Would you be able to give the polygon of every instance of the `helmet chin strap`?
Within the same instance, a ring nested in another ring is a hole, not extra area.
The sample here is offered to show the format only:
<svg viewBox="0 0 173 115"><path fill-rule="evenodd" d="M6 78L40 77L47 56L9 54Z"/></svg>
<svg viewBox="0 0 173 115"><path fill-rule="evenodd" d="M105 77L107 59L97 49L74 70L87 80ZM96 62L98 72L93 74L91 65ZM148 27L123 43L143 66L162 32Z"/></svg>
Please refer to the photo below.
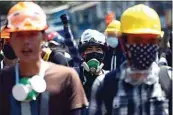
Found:
<svg viewBox="0 0 173 115"><path fill-rule="evenodd" d="M83 62L82 65L87 72L90 72L90 69L86 62ZM104 64L102 63L101 63L96 70L96 74L97 73L103 68Z"/></svg>

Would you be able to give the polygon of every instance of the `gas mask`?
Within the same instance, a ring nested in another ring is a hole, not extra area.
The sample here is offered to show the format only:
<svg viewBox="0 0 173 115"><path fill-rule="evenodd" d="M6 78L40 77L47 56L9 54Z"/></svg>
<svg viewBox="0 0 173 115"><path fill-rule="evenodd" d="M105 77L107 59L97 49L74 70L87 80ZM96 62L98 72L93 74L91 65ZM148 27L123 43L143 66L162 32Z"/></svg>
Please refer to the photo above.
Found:
<svg viewBox="0 0 173 115"><path fill-rule="evenodd" d="M157 44L145 44L147 45L141 44L137 45L135 44L131 45L127 44L126 46L128 50L128 55L130 59L130 64L132 65L130 65L133 70L145 70L149 68L154 61L156 61L157 54L159 47Z"/></svg>
<svg viewBox="0 0 173 115"><path fill-rule="evenodd" d="M14 98L19 101L27 101L25 102L32 100L36 100L36 98L39 94L40 93L44 92L46 89L46 84L45 80L41 78L42 77L35 75L37 76L33 76L32 78L24 78L20 79L19 84L17 84L14 86L12 91L13 93Z"/></svg>
<svg viewBox="0 0 173 115"><path fill-rule="evenodd" d="M91 73L92 74L98 73L103 67L104 65L105 64L101 63L104 57L104 54L102 53L93 52L91 53L86 54L85 59L86 62L83 62L82 65L86 71Z"/></svg>
<svg viewBox="0 0 173 115"><path fill-rule="evenodd" d="M116 48L118 45L118 38L114 37L108 37L106 40L108 45L113 48Z"/></svg>
<svg viewBox="0 0 173 115"><path fill-rule="evenodd" d="M12 92L14 98L18 101L28 102L34 100L38 97L39 93L43 93L46 89L46 83L44 79L44 74L46 70L47 65L46 67L42 65L41 67L41 71L40 71L39 75L35 75L31 78L21 78L19 81L19 68L17 63L15 67L16 79L16 85L13 87Z"/></svg>
<svg viewBox="0 0 173 115"><path fill-rule="evenodd" d="M7 44L5 44L3 48L3 52L6 58L10 60L16 59L17 58L13 49L12 49L11 45Z"/></svg>

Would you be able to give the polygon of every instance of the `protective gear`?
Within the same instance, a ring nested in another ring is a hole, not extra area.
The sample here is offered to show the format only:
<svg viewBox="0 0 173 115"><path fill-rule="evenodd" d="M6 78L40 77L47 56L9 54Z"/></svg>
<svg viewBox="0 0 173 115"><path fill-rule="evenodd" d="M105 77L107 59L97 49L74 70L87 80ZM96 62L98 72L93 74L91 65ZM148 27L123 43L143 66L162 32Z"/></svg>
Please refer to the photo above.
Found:
<svg viewBox="0 0 173 115"><path fill-rule="evenodd" d="M38 5L33 2L19 2L10 9L8 13L7 18L8 22L7 29L9 32L28 31L40 31L44 30L48 28L46 19L46 15L42 9L41 9L39 5Z"/></svg>
<svg viewBox="0 0 173 115"><path fill-rule="evenodd" d="M81 36L81 40L80 41L82 45L89 42L93 42L93 43L101 45L105 45L105 36L103 34L96 30L88 29L84 31Z"/></svg>
<svg viewBox="0 0 173 115"><path fill-rule="evenodd" d="M94 74L98 72L103 68L104 64L103 63L99 64L101 63L96 59L95 58L90 60L86 63L86 62L81 63L83 64L82 65L87 72L91 72L91 74Z"/></svg>
<svg viewBox="0 0 173 115"><path fill-rule="evenodd" d="M19 101L27 101L36 100L36 98L39 94L40 93L44 92L46 89L46 84L45 80L41 77L37 75L33 76L33 77L29 79L30 78L22 78L19 82L19 84L17 84L13 87L12 92L15 99Z"/></svg>
<svg viewBox="0 0 173 115"><path fill-rule="evenodd" d="M126 11L125 10L121 17L121 33L134 34L150 34L159 35L157 36L162 37L164 33L161 30L161 26L160 19L157 13L151 8L145 5L141 4L128 8Z"/></svg>
<svg viewBox="0 0 173 115"><path fill-rule="evenodd" d="M151 45L153 44L140 44L138 45L134 44L132 45L126 44L126 46L128 49L128 53L130 60L131 68L134 70L144 70L148 69L155 60L156 60L157 54L159 47L157 44Z"/></svg>
<svg viewBox="0 0 173 115"><path fill-rule="evenodd" d="M53 44L57 46L60 45L64 45L64 38L57 32L50 32L48 35L48 39L47 39L49 43L49 44Z"/></svg>
<svg viewBox="0 0 173 115"><path fill-rule="evenodd" d="M102 50L106 50L106 40L105 42L106 38L105 35L96 30L90 29L88 29L84 31L81 36L79 50L80 52L84 52L85 51L87 47L92 46L100 46L104 49Z"/></svg>
<svg viewBox="0 0 173 115"><path fill-rule="evenodd" d="M102 62L104 57L104 53L93 52L91 53L85 54L84 58L86 62L94 58L96 59L100 62Z"/></svg>
<svg viewBox="0 0 173 115"><path fill-rule="evenodd" d="M118 38L114 37L108 37L106 40L108 45L112 47L112 48L116 48L118 45Z"/></svg>
<svg viewBox="0 0 173 115"><path fill-rule="evenodd" d="M90 53L86 54L84 58L85 58L85 62L83 62L83 66L84 68L87 72L91 72L92 74L96 73L100 71L104 65L105 64L101 63L103 61L104 55L103 53L91 52L93 53Z"/></svg>
<svg viewBox="0 0 173 115"><path fill-rule="evenodd" d="M45 71L46 71L48 67L44 62L44 61L41 60L41 67L40 71L38 75L34 75L33 77L29 78L23 78L19 80L19 63L16 64L15 69L16 84L17 85L13 86L12 90L12 94L14 98L18 101L24 101L28 102L34 100L36 100L36 97L40 94L38 93L43 93L46 89L47 88L46 81L44 79Z"/></svg>
<svg viewBox="0 0 173 115"><path fill-rule="evenodd" d="M107 33L118 32L119 34L120 30L120 25L121 25L120 21L116 20L115 20L111 22L107 27L105 31L105 33Z"/></svg>
<svg viewBox="0 0 173 115"><path fill-rule="evenodd" d="M0 36L1 34L0 38L2 38L9 39L10 37L10 33L9 33L5 30L5 26L3 26L2 28L1 26L1 31Z"/></svg>
<svg viewBox="0 0 173 115"><path fill-rule="evenodd" d="M106 45L105 40L105 35L95 30L89 29L88 29L84 31L81 37L80 43L81 45L80 49L81 48L82 48L84 52L87 47L92 46L101 46L102 48ZM83 57L85 61L84 63L83 61L83 65L84 69L88 72L91 72L93 74L100 71L102 69L103 65L101 62L102 62L104 57L104 53L93 52L91 53L86 53L88 54L82 53L84 54Z"/></svg>
<svg viewBox="0 0 173 115"><path fill-rule="evenodd" d="M12 45L6 44L4 44L3 51L4 55L7 59L12 60L17 58L14 51L11 46Z"/></svg>

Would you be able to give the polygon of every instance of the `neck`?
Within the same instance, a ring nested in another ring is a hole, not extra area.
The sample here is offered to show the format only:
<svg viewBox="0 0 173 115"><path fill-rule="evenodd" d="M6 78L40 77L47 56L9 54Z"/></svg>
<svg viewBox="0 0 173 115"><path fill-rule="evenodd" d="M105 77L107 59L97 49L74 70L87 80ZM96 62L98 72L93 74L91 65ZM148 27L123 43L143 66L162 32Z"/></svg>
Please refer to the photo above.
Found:
<svg viewBox="0 0 173 115"><path fill-rule="evenodd" d="M29 77L34 75L39 74L41 66L41 59L37 59L39 60L33 60L32 62L28 61L27 62L20 60L19 63L19 67L20 75L23 76L27 76L25 77L29 76Z"/></svg>
<svg viewBox="0 0 173 115"><path fill-rule="evenodd" d="M103 70L100 70L100 71L93 74L91 75L95 76L99 76L103 74ZM91 73L84 70L84 74L85 72L90 74L91 74Z"/></svg>
<svg viewBox="0 0 173 115"><path fill-rule="evenodd" d="M18 60L17 58L12 60L10 60L5 57L4 56L3 62L4 60L5 66L11 66L16 64Z"/></svg>

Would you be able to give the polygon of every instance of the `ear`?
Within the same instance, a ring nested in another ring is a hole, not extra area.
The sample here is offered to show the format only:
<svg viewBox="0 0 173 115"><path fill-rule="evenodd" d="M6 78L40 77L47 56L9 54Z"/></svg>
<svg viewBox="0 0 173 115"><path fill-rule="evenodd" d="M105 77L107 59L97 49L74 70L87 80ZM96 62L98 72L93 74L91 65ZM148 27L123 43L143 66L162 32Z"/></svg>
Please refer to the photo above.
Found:
<svg viewBox="0 0 173 115"><path fill-rule="evenodd" d="M123 34L122 35L119 40L120 41L120 45L123 52L127 59L130 60L129 53L128 55L128 50L126 46L127 42L127 35Z"/></svg>
<svg viewBox="0 0 173 115"><path fill-rule="evenodd" d="M42 32L43 39L42 40L46 42L47 42L47 37L48 37L46 33L47 32Z"/></svg>

